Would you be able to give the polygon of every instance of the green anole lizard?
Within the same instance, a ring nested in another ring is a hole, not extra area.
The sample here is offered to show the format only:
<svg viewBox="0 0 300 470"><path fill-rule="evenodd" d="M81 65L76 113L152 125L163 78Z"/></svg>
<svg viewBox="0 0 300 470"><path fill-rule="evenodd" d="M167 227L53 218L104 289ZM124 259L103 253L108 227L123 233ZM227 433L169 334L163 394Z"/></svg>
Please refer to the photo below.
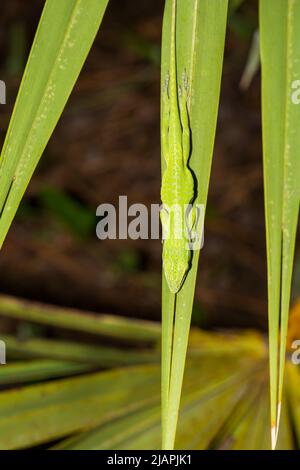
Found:
<svg viewBox="0 0 300 470"><path fill-rule="evenodd" d="M183 74L182 85L178 87L176 60L176 0L172 1L172 11L171 44L170 51L170 67L163 92L162 113L162 152L166 165L162 180L161 197L163 205L160 214L164 237L163 252L163 267L168 286L171 292L175 294L180 290L190 266L191 258L191 251L189 247L190 234L196 223L197 217L196 209L190 206L195 197L194 190L194 179L188 164L191 149L190 142L190 129L188 109L188 81L186 73ZM187 213L188 208L192 209Z"/></svg>

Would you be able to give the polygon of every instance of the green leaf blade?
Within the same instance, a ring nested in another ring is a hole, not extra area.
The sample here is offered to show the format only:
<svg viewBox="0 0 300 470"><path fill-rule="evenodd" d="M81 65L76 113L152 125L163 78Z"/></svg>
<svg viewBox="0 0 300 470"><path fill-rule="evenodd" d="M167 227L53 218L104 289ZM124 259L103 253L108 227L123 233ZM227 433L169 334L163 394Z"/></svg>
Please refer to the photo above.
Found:
<svg viewBox="0 0 300 470"><path fill-rule="evenodd" d="M223 0L208 1L204 0L177 0L177 16L176 33L177 55L177 76L181 77L184 71L187 71L191 91L190 124L192 136L192 152L189 162L189 166L197 178L197 194L195 202L206 206L217 117L225 36L228 2ZM176 296L174 332L172 330L173 352L171 362L171 371L169 367L169 356L163 354L163 374L170 372L170 376L163 378L163 386L169 382L168 408L163 403L163 448L172 449L174 445L187 347L198 264L199 251L194 251L192 261L192 265L182 288ZM171 0L166 0L163 30L161 82L163 88L168 70L171 33ZM162 334L163 342L170 333L170 320L168 312L170 292L163 277ZM162 169L164 169L164 162L162 158Z"/></svg>
<svg viewBox="0 0 300 470"><path fill-rule="evenodd" d="M71 0L64 2L57 0L47 0L41 18L25 71L3 148L0 161L0 247L1 247L23 195L39 160L58 121L80 72L98 30L109 0Z"/></svg>
<svg viewBox="0 0 300 470"><path fill-rule="evenodd" d="M275 447L278 433L282 396L289 307L294 252L299 209L299 161L298 152L300 141L298 133L300 118L300 108L292 100L293 83L300 75L299 57L300 45L296 32L300 19L299 3L292 0L279 0L274 7L274 2L265 0L260 2L260 23L262 78L262 113L263 135L266 226L268 273L270 376L272 448ZM280 328L280 342L278 341Z"/></svg>

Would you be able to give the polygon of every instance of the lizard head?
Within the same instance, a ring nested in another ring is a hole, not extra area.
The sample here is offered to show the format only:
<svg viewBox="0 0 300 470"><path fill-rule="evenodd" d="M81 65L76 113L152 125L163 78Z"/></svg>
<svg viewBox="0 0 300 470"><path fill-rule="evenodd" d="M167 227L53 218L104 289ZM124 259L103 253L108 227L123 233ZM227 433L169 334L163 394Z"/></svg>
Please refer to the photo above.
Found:
<svg viewBox="0 0 300 470"><path fill-rule="evenodd" d="M163 250L163 266L166 279L169 288L172 293L175 294L180 290L185 279L189 267L190 253L188 249L186 249L186 241L174 240L165 240ZM178 247L179 241L182 246Z"/></svg>

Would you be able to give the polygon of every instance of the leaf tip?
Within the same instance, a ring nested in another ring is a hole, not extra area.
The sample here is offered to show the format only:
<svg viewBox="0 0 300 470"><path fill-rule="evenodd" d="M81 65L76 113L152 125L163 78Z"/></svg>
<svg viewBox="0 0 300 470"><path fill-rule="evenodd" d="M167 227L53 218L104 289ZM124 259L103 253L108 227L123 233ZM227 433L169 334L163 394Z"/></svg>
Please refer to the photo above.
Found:
<svg viewBox="0 0 300 470"><path fill-rule="evenodd" d="M272 450L275 450L277 441L277 426L274 424L272 424L271 429L271 444Z"/></svg>

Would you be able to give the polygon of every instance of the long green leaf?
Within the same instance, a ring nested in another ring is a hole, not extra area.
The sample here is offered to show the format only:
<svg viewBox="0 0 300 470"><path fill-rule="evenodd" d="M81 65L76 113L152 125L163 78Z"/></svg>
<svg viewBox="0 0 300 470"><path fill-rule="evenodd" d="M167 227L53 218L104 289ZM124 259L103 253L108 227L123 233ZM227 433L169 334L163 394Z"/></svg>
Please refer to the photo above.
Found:
<svg viewBox="0 0 300 470"><path fill-rule="evenodd" d="M178 78L182 76L183 72L187 71L191 93L190 119L192 146L192 152L189 164L197 179L197 192L196 203L206 205L216 125L222 66L228 1L224 0L177 0L176 40L177 48L176 53ZM197 271L199 252L194 251L191 269L180 292L176 295L174 333L170 309L174 301L164 278L162 289L162 320L163 324L162 343L162 403L163 447L172 449L174 445L186 353ZM170 61L171 21L171 0L166 0L163 28L161 81L163 89ZM170 340L172 351L172 356L170 359ZM161 164L164 170L164 158Z"/></svg>
<svg viewBox="0 0 300 470"><path fill-rule="evenodd" d="M45 380L63 376L74 375L92 370L95 366L88 364L81 364L73 362L67 362L56 360L34 360L36 361L20 362L7 364L6 366L0 368L0 385L15 384Z"/></svg>
<svg viewBox="0 0 300 470"><path fill-rule="evenodd" d="M262 110L265 200L268 276L269 323L270 375L271 411L271 429L272 447L275 448L277 438L282 398L288 318L293 262L300 196L300 161L299 157L300 135L298 131L300 123L300 105L294 99L295 85L299 88L300 68L299 56L300 52L300 41L298 35L298 26L300 22L300 2L293 0L260 0L260 22L262 81ZM280 347L278 346L279 328L280 330Z"/></svg>
<svg viewBox="0 0 300 470"><path fill-rule="evenodd" d="M133 342L155 342L159 340L160 336L160 325L149 321L125 318L119 316L99 314L67 308L51 306L12 297L0 295L0 316L5 316L16 319L51 326L58 328L63 328L121 340Z"/></svg>
<svg viewBox="0 0 300 470"><path fill-rule="evenodd" d="M115 348L107 346L89 345L76 342L53 340L41 338L18 339L14 337L2 334L1 338L6 344L8 358L12 357L25 358L42 358L55 359L65 361L73 361L79 363L94 365L105 368L142 363L153 363L158 361L158 355L153 352L149 351Z"/></svg>
<svg viewBox="0 0 300 470"><path fill-rule="evenodd" d="M79 74L101 23L107 5L109 0L47 0L42 15L24 74L2 152L0 163L0 243L1 247L14 217L19 204L37 164L57 123Z"/></svg>

